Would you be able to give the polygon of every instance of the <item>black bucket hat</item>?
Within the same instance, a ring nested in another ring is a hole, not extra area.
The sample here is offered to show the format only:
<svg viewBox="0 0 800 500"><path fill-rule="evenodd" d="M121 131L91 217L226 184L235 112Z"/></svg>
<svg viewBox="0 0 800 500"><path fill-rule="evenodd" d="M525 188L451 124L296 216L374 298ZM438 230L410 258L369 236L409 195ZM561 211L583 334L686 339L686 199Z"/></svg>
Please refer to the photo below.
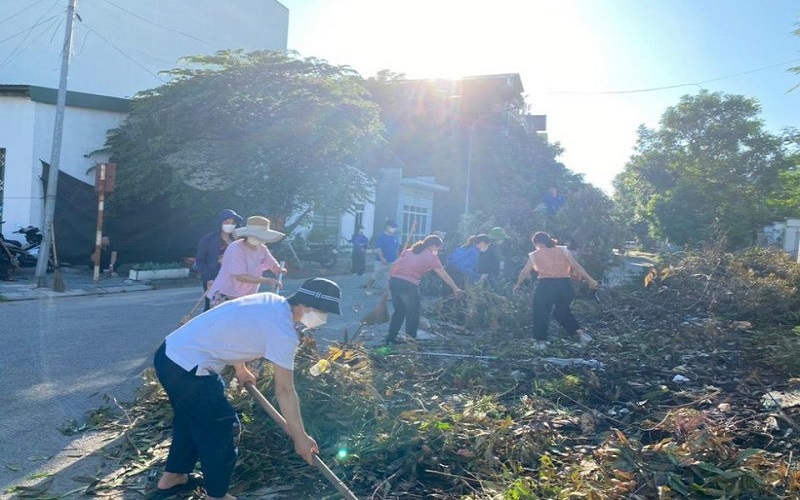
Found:
<svg viewBox="0 0 800 500"><path fill-rule="evenodd" d="M300 304L326 312L341 315L340 303L341 301L341 288L334 282L324 278L312 278L305 281L301 286L290 298Z"/></svg>

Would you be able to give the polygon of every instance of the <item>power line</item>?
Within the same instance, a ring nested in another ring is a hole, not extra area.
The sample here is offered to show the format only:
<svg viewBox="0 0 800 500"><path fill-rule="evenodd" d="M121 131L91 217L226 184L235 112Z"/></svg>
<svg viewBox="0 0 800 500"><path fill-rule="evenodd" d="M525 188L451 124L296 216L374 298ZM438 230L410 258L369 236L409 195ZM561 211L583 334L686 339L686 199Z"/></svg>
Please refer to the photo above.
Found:
<svg viewBox="0 0 800 500"><path fill-rule="evenodd" d="M645 93L684 87L689 87L694 86L701 87L705 84L733 78L766 70L798 62L800 62L800 59L794 59L758 68L707 80L691 83L684 83L672 85L632 90L608 91L567 91L547 92L551 94L564 94L597 95L632 94L635 93Z"/></svg>
<svg viewBox="0 0 800 500"><path fill-rule="evenodd" d="M93 33L126 58L155 78L164 83L169 83L165 80L135 59L113 43L96 30L83 21L80 22L87 28L87 37L89 33Z"/></svg>
<svg viewBox="0 0 800 500"><path fill-rule="evenodd" d="M55 0L49 9L42 14L33 26L14 35L4 40L0 41L0 43L15 37L24 32L25 34L22 39L6 58L0 63L0 67L2 67L9 63L12 59L26 50L27 49L20 49L34 29L41 24L52 20L55 18L59 17L59 15L54 16L43 22L44 17L58 4L59 0ZM43 33L40 32L38 36L32 40L28 47Z"/></svg>
<svg viewBox="0 0 800 500"><path fill-rule="evenodd" d="M111 5L124 12L130 15L148 23L163 29L169 31L179 34L186 37L213 47L214 45L206 41L195 36L181 31L158 23L148 19L142 16L124 8L114 3L109 0L104 0L107 4Z"/></svg>
<svg viewBox="0 0 800 500"><path fill-rule="evenodd" d="M37 22L37 23L16 33L5 38L0 41L1 44L16 37L24 33L29 32L41 23ZM48 22L58 17L58 15L55 15L42 22Z"/></svg>
<svg viewBox="0 0 800 500"><path fill-rule="evenodd" d="M0 19L0 24L11 19L24 12L34 7L40 3L44 2L46 0L39 0L31 4L19 11L3 19Z"/></svg>

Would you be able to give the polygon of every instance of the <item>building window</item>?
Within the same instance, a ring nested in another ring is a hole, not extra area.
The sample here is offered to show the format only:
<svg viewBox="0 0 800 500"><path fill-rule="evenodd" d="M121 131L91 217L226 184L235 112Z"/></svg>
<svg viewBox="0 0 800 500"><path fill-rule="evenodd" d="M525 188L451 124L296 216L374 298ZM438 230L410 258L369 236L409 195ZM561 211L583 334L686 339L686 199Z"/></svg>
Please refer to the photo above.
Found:
<svg viewBox="0 0 800 500"><path fill-rule="evenodd" d="M427 207L412 205L403 205L402 214L402 225L400 229L406 240L414 242L419 240L428 234L428 228L429 208ZM411 230L413 225L413 233Z"/></svg>
<svg viewBox="0 0 800 500"><path fill-rule="evenodd" d="M356 204L354 212L354 222L353 235L357 232L359 227L363 227L363 223L365 206L364 204Z"/></svg>

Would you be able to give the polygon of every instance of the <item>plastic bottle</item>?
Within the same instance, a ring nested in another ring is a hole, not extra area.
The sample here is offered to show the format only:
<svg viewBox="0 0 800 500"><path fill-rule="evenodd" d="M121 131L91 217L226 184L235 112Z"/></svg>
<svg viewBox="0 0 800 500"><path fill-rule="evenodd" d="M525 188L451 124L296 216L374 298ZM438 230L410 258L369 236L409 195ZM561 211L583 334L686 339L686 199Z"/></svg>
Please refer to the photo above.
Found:
<svg viewBox="0 0 800 500"><path fill-rule="evenodd" d="M309 373L313 376L318 376L328 370L330 363L328 360L323 358L321 359L314 365L309 369Z"/></svg>

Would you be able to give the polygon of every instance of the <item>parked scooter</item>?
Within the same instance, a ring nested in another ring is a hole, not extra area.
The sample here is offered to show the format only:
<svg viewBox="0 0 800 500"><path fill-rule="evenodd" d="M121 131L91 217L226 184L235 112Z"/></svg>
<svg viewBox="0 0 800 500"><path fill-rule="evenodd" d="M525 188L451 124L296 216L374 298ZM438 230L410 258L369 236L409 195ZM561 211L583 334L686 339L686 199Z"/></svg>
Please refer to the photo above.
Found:
<svg viewBox="0 0 800 500"><path fill-rule="evenodd" d="M36 267L43 237L39 229L33 226L19 227L18 229L12 233L24 235L26 241L24 245L19 241L6 239L0 234L5 246L10 254L11 264L15 267ZM48 270L52 270L52 259L48 259ZM3 253L9 256L4 249Z"/></svg>
<svg viewBox="0 0 800 500"><path fill-rule="evenodd" d="M278 244L271 248L272 252L278 260L283 260L291 263L298 268L302 268L301 261L315 262L326 268L333 267L337 261L338 250L334 244L325 244L309 243L301 238L295 238L293 241L283 240Z"/></svg>

